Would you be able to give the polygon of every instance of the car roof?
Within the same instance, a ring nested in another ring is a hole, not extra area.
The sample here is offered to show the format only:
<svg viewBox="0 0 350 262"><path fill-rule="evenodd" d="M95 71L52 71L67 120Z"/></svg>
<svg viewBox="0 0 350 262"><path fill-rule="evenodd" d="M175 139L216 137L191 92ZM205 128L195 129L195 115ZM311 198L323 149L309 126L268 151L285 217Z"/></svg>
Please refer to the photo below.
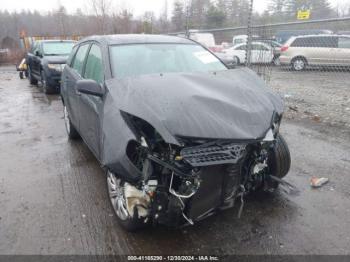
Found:
<svg viewBox="0 0 350 262"><path fill-rule="evenodd" d="M72 42L74 43L78 41L72 40L63 40L55 39L51 39L49 40L38 40L37 42L41 43L52 42Z"/></svg>
<svg viewBox="0 0 350 262"><path fill-rule="evenodd" d="M336 37L343 36L347 36L349 35L345 35L329 34L314 34L310 35L304 35L294 36L294 38L301 38L316 37Z"/></svg>
<svg viewBox="0 0 350 262"><path fill-rule="evenodd" d="M251 44L257 44L269 47L269 45L263 42L257 41L252 41ZM233 48L244 45L247 45L247 42L243 43L242 43L232 46L232 48Z"/></svg>
<svg viewBox="0 0 350 262"><path fill-rule="evenodd" d="M195 44L195 42L189 39L181 37L175 36L162 35L140 34L119 34L117 35L97 35L88 37L81 40L81 42L90 41L96 41L107 45L130 44L155 43L167 43L190 44Z"/></svg>

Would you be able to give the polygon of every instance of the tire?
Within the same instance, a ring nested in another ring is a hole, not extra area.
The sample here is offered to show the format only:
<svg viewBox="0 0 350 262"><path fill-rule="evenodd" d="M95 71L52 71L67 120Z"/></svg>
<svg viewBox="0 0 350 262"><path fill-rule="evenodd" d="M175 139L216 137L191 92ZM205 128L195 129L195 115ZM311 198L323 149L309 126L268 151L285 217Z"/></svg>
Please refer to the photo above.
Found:
<svg viewBox="0 0 350 262"><path fill-rule="evenodd" d="M44 71L41 71L41 85L43 89L43 92L46 94L53 94L55 93L55 89L48 85L48 83L46 75Z"/></svg>
<svg viewBox="0 0 350 262"><path fill-rule="evenodd" d="M108 170L106 175L107 179L107 186L109 199L118 222L124 229L130 232L134 232L148 225L141 221L143 220L138 219L137 210L135 209L134 215L135 216L131 217L126 207L126 202L124 194L124 187L123 187L125 183L122 179L117 177L116 175L109 171Z"/></svg>
<svg viewBox="0 0 350 262"><path fill-rule="evenodd" d="M307 64L307 62L305 58L301 57L297 57L292 60L292 69L295 71L301 71L305 69Z"/></svg>
<svg viewBox="0 0 350 262"><path fill-rule="evenodd" d="M233 59L233 64L238 66L239 64L240 66L240 59L236 56L234 56Z"/></svg>
<svg viewBox="0 0 350 262"><path fill-rule="evenodd" d="M287 144L282 135L278 134L276 139L276 143L274 148L271 151L269 157L269 165L272 175L280 179L286 176L290 168L291 164L291 158L289 149Z"/></svg>
<svg viewBox="0 0 350 262"><path fill-rule="evenodd" d="M38 80L34 78L31 72L31 68L29 66L28 68L28 79L31 85L36 85L38 84Z"/></svg>
<svg viewBox="0 0 350 262"><path fill-rule="evenodd" d="M78 132L71 122L68 111L67 107L64 104L64 117L65 125L68 137L72 140L80 138L80 136Z"/></svg>
<svg viewBox="0 0 350 262"><path fill-rule="evenodd" d="M274 66L280 66L281 64L280 59L281 58L277 57L273 59L273 62Z"/></svg>

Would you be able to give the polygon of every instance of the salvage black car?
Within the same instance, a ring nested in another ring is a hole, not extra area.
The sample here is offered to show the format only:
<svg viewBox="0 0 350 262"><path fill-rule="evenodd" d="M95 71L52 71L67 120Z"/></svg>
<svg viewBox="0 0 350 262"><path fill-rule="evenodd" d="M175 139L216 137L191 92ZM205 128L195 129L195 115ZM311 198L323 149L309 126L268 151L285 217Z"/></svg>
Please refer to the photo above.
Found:
<svg viewBox="0 0 350 262"><path fill-rule="evenodd" d="M28 77L30 84L35 85L39 82L43 88L43 91L47 94L55 93L59 92L62 71L68 57L73 47L76 42L68 40L41 40L35 42L26 57L26 61L28 69Z"/></svg>
<svg viewBox="0 0 350 262"><path fill-rule="evenodd" d="M279 96L275 95L253 71L245 68L228 69L219 59L201 45L188 39L169 36L145 35L92 36L80 41L74 48L63 72L61 94L64 107L64 119L69 138L82 138L106 171L108 193L118 221L128 230L135 230L148 224L174 226L188 225L205 218L221 210L232 207L237 198L243 199L246 194L259 190L274 191L290 169L290 156L288 147L279 130L283 112L283 103Z"/></svg>

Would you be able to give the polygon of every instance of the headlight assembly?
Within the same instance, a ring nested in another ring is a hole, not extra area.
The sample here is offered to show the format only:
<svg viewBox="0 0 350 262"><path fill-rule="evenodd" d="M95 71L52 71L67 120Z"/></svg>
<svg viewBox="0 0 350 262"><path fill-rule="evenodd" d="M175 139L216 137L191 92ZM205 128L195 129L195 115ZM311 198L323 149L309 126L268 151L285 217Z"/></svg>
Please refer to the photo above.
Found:
<svg viewBox="0 0 350 262"><path fill-rule="evenodd" d="M63 70L64 66L64 64L48 64L48 68L52 70L54 70L60 72Z"/></svg>
<svg viewBox="0 0 350 262"><path fill-rule="evenodd" d="M273 114L271 127L274 135L277 135L279 131L281 121L282 117L282 115L280 115L275 112L274 114Z"/></svg>

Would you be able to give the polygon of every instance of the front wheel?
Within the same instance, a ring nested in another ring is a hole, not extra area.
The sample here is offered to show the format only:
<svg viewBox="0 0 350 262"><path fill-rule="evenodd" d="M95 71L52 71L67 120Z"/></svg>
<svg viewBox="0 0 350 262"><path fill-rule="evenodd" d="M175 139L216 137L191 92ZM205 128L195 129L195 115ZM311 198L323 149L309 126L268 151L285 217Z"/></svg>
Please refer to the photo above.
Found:
<svg viewBox="0 0 350 262"><path fill-rule="evenodd" d="M68 135L69 139L76 139L80 137L79 133L78 132L74 126L73 126L69 117L69 115L67 107L64 104L64 119L65 123L66 131Z"/></svg>
<svg viewBox="0 0 350 262"><path fill-rule="evenodd" d="M50 86L49 85L47 79L47 77L44 71L41 71L41 85L45 94L51 94L55 93L55 90Z"/></svg>
<svg viewBox="0 0 350 262"><path fill-rule="evenodd" d="M273 59L273 64L276 66L280 66L281 64L280 59L281 58L277 57Z"/></svg>
<svg viewBox="0 0 350 262"><path fill-rule="evenodd" d="M32 72L30 67L28 67L28 79L31 85L37 85L38 81L33 77Z"/></svg>
<svg viewBox="0 0 350 262"><path fill-rule="evenodd" d="M287 144L285 140L281 134L278 134L276 140L274 148L270 151L269 156L269 162L268 164L272 175L280 179L281 179L286 176L289 171L291 164L291 158L289 149ZM277 188L278 184L278 182L274 181L272 181L272 186L273 188Z"/></svg>
<svg viewBox="0 0 350 262"><path fill-rule="evenodd" d="M146 225L138 218L138 214L135 211L133 218L129 213L127 206L125 194L125 182L110 171L107 171L107 185L110 202L115 213L119 224L125 229L132 232ZM136 207L135 210L136 211Z"/></svg>
<svg viewBox="0 0 350 262"><path fill-rule="evenodd" d="M234 56L233 59L233 64L238 66L239 64L240 66L240 59L236 56Z"/></svg>

